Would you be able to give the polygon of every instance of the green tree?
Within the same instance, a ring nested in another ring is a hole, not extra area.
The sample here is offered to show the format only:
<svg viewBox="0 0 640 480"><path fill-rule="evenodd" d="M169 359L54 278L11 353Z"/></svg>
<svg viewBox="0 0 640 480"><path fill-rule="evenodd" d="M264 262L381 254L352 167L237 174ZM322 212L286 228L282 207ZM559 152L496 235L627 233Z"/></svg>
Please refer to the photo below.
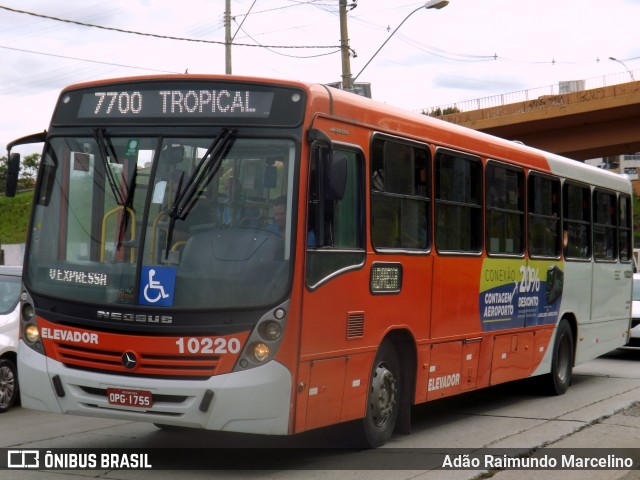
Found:
<svg viewBox="0 0 640 480"><path fill-rule="evenodd" d="M35 177L36 173L40 163L40 158L41 158L40 154L34 153L35 154L28 155L23 158L21 166L22 166L22 172L23 176L28 177Z"/></svg>
<svg viewBox="0 0 640 480"><path fill-rule="evenodd" d="M427 112L429 111L423 109L421 112L424 115L435 117L439 117L445 115L457 113L461 113L458 107L454 106L450 107L448 107L443 110L440 106L430 112Z"/></svg>
<svg viewBox="0 0 640 480"><path fill-rule="evenodd" d="M2 156L4 157L0 157L0 194L4 194L5 187L7 174L7 165L8 161L6 156Z"/></svg>
<svg viewBox="0 0 640 480"><path fill-rule="evenodd" d="M24 156L21 160L21 164L19 180L19 188L29 188L33 187L40 162L41 156L40 154L35 153L33 154ZM0 158L0 192L4 193L6 182L8 166L8 159L5 155Z"/></svg>
<svg viewBox="0 0 640 480"><path fill-rule="evenodd" d="M6 178L7 166L7 158L6 156L2 156L1 158L0 156L0 178Z"/></svg>
<svg viewBox="0 0 640 480"><path fill-rule="evenodd" d="M33 154L24 156L21 162L20 185L26 187L33 186L40 162L41 156L40 154L35 153Z"/></svg>

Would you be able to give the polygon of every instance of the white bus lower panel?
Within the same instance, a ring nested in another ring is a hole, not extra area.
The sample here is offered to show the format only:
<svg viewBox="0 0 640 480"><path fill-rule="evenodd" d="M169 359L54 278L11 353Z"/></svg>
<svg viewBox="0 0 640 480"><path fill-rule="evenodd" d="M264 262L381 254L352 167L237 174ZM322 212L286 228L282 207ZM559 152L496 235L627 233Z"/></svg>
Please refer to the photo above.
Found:
<svg viewBox="0 0 640 480"><path fill-rule="evenodd" d="M206 380L170 380L110 375L73 369L40 354L21 344L19 367L23 407L52 412L209 429L214 430L264 434L288 434L292 381L290 372L281 364L272 361L263 366L245 371L216 376ZM122 407L108 403L107 391L111 388L152 392L153 403L151 407ZM56 393L56 389L61 390L64 396Z"/></svg>

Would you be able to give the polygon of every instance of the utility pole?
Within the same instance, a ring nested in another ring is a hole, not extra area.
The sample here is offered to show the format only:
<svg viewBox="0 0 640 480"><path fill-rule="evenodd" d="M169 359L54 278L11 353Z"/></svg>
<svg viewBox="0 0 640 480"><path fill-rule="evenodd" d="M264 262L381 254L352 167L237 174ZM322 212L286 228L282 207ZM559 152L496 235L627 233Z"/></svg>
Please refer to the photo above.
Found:
<svg viewBox="0 0 640 480"><path fill-rule="evenodd" d="M231 33L231 0L226 0L225 11L225 17L224 21L225 25L225 73L228 75L232 74L231 51L232 42Z"/></svg>
<svg viewBox="0 0 640 480"><path fill-rule="evenodd" d="M350 54L347 21L347 0L339 0L340 35L340 39L342 63L342 84L343 90L351 91L352 87L352 79L350 67Z"/></svg>

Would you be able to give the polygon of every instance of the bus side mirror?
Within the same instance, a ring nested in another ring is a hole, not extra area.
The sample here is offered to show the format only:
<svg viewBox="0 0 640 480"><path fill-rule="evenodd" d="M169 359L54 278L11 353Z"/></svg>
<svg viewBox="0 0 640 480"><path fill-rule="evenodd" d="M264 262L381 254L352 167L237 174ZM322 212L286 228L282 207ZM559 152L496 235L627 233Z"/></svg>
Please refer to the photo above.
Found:
<svg viewBox="0 0 640 480"><path fill-rule="evenodd" d="M332 154L330 158L329 164L325 171L326 173L324 191L324 198L327 200L341 200L345 194L347 175L347 156L340 154Z"/></svg>
<svg viewBox="0 0 640 480"><path fill-rule="evenodd" d="M19 175L20 165L20 158L21 158L19 153L11 153L8 160L7 165L7 176L6 181L5 192L7 197L14 197L16 193Z"/></svg>

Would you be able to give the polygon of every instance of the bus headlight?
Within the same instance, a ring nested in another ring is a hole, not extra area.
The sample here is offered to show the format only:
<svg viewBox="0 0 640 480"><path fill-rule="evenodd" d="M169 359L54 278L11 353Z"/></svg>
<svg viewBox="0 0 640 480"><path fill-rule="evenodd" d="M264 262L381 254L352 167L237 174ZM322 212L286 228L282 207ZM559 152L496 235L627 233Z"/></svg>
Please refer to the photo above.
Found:
<svg viewBox="0 0 640 480"><path fill-rule="evenodd" d="M25 326L24 332L24 336L25 338L28 342L33 344L39 341L40 337L39 331L37 326L32 324Z"/></svg>
<svg viewBox="0 0 640 480"><path fill-rule="evenodd" d="M277 322L273 321L269 321L261 325L261 335L265 340L272 341L276 341L281 337L282 333L282 329L281 325Z"/></svg>
<svg viewBox="0 0 640 480"><path fill-rule="evenodd" d="M289 301L285 301L271 310L264 313L257 321L257 323L246 340L244 346L237 359L234 371L243 371L254 368L263 366L269 362L274 360L285 337L285 333L289 307Z"/></svg>
<svg viewBox="0 0 640 480"><path fill-rule="evenodd" d="M259 362L263 362L269 357L270 351L269 347L263 343L257 343L253 345L253 357Z"/></svg>
<svg viewBox="0 0 640 480"><path fill-rule="evenodd" d="M24 303L22 307L22 321L26 323L31 322L34 318L34 311L33 306L29 303Z"/></svg>

